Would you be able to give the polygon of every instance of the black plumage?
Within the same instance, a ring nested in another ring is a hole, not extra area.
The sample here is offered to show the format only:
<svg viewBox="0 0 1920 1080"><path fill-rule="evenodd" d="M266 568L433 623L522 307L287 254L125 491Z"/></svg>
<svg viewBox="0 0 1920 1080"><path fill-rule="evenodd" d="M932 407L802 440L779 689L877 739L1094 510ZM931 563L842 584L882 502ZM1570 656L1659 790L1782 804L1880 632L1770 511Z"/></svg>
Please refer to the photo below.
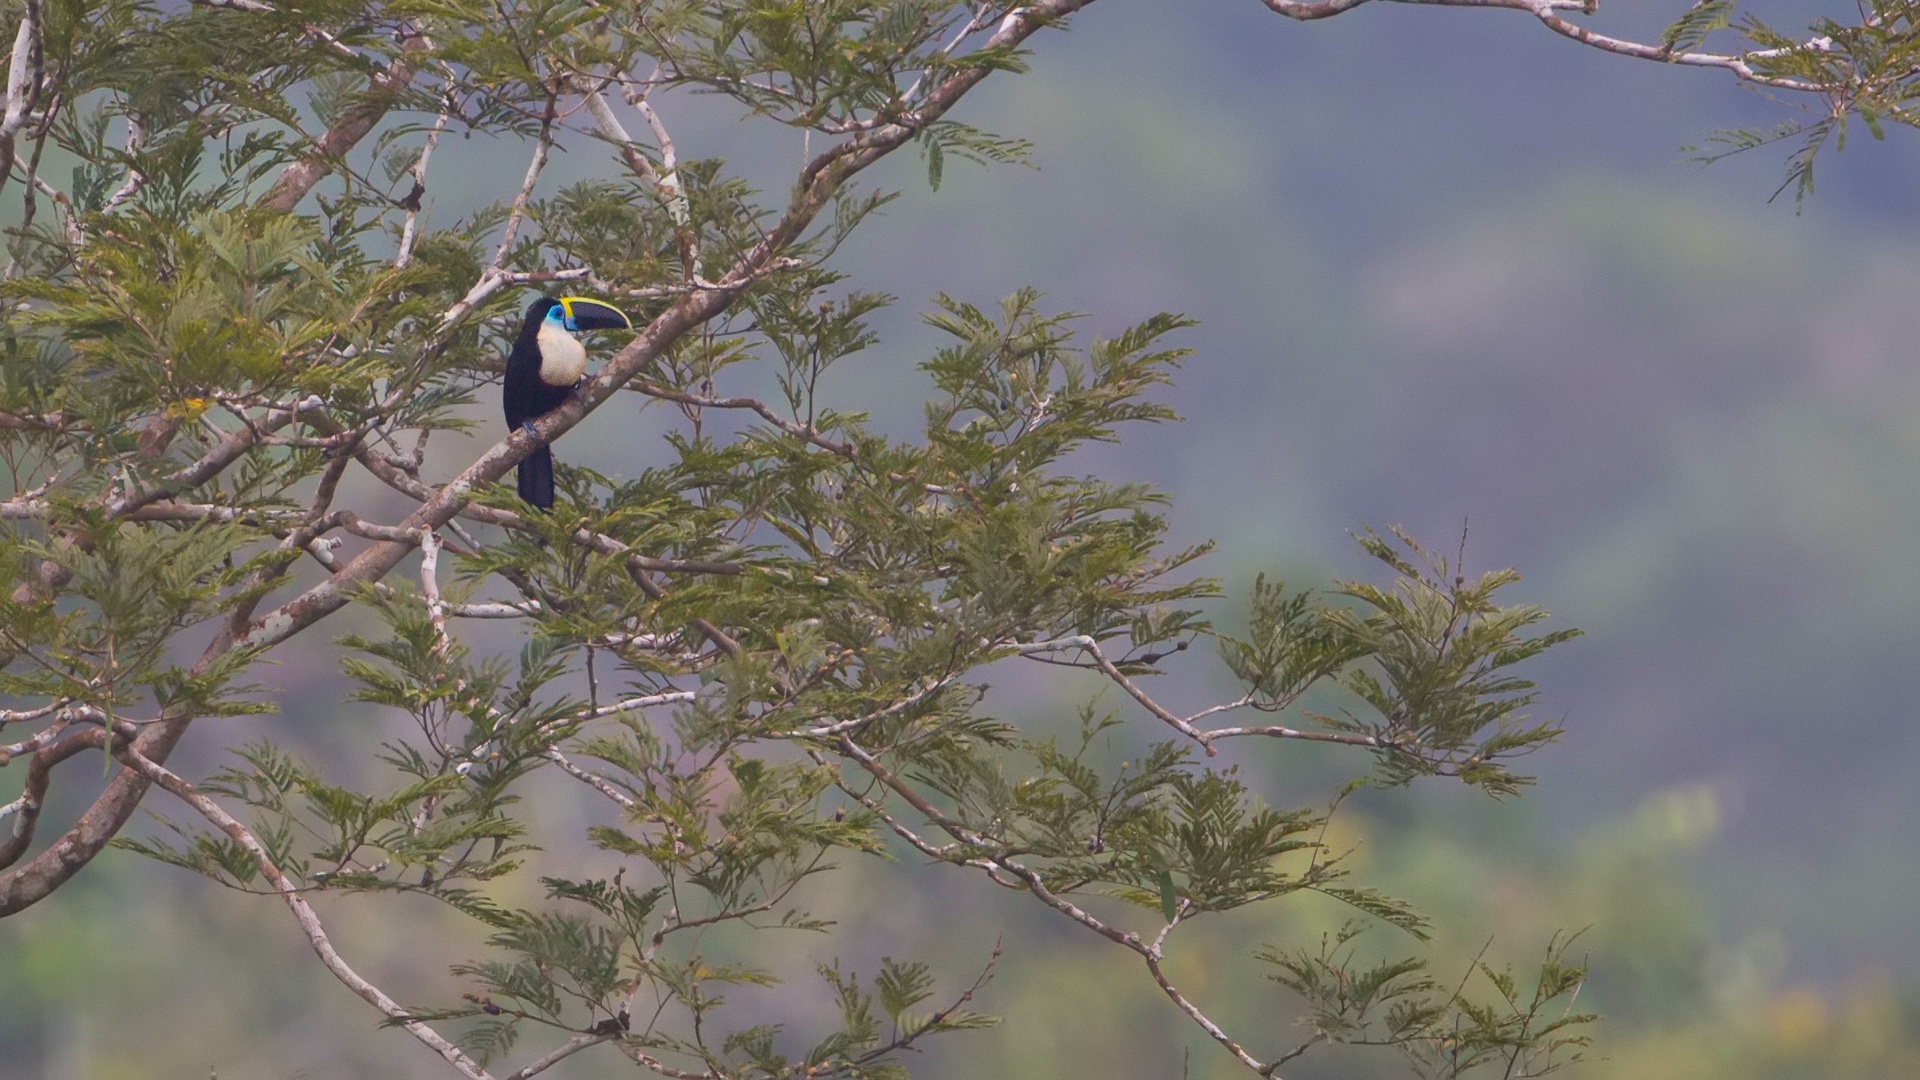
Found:
<svg viewBox="0 0 1920 1080"><path fill-rule="evenodd" d="M581 298L541 298L531 303L505 367L502 398L504 414L510 430L521 428L563 405L582 376L585 349L572 336L577 331L631 326L625 315L610 306ZM524 501L543 510L552 508L555 496L551 447L542 444L519 463L517 473L518 494Z"/></svg>

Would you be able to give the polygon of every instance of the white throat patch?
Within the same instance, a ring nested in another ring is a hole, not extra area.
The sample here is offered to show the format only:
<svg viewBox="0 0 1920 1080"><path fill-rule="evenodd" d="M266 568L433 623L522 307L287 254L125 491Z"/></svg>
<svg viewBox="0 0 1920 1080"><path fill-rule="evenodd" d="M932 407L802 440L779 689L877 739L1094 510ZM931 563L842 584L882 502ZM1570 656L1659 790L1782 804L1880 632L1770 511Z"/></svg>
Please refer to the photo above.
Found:
<svg viewBox="0 0 1920 1080"><path fill-rule="evenodd" d="M542 382L552 386L572 386L583 376L586 360L584 344L563 328L553 323L543 321L537 332L536 342L540 357L539 376Z"/></svg>

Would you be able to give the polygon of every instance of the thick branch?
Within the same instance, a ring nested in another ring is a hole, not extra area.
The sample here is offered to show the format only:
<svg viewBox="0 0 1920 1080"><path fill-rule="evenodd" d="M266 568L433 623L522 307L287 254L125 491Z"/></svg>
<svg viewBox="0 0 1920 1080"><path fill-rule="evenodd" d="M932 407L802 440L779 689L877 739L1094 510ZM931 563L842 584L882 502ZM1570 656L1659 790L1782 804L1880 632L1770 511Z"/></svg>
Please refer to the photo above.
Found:
<svg viewBox="0 0 1920 1080"><path fill-rule="evenodd" d="M13 817L10 828L0 829L0 868L8 867L17 861L31 843L39 812L44 803L53 767L87 749L100 747L105 739L102 728L89 727L66 735L50 745L37 746L29 762L22 793L15 801L0 809L0 821Z"/></svg>
<svg viewBox="0 0 1920 1080"><path fill-rule="evenodd" d="M143 773L129 769L118 772L83 815L58 840L25 865L0 874L0 918L19 911L50 894L99 854L130 818L148 791L149 781ZM154 762L164 762L195 717L183 706L169 706L154 723L143 725L130 750ZM190 674L197 676L236 646L236 621L244 625L256 600L248 599L228 620L191 667ZM312 540L304 525L290 534L280 545L280 550L295 557ZM256 584L275 571L264 565L250 579ZM68 573L56 565L56 573Z"/></svg>
<svg viewBox="0 0 1920 1080"><path fill-rule="evenodd" d="M39 46L40 0L26 0L9 58L4 111L0 111L0 188L4 187L14 165L16 154L16 136L25 124L34 99L38 96L41 73L39 69Z"/></svg>
<svg viewBox="0 0 1920 1080"><path fill-rule="evenodd" d="M302 411L319 406L319 399L310 397L294 403L290 407L270 409L259 420L252 420L226 435L208 452L192 463L178 470L151 487L132 492L108 504L105 508L110 515L122 516L149 505L196 488L214 478L256 446L262 438L292 422Z"/></svg>
<svg viewBox="0 0 1920 1080"><path fill-rule="evenodd" d="M23 865L0 874L0 917L8 916L44 898L71 878L106 846L135 811L150 786L147 777L132 770L120 770L80 819L49 847ZM171 709L163 713L157 722L143 725L131 748L153 761L164 761L184 734L193 716L181 710ZM214 655L211 648L194 667L196 675ZM103 729L88 728L96 734Z"/></svg>
<svg viewBox="0 0 1920 1080"><path fill-rule="evenodd" d="M356 145L372 130L411 83L417 71L417 58L413 54L425 48L424 39L410 35L402 43L402 50L382 74L373 78L367 93L347 109L315 143L307 155L287 166L260 204L265 208L289 211Z"/></svg>

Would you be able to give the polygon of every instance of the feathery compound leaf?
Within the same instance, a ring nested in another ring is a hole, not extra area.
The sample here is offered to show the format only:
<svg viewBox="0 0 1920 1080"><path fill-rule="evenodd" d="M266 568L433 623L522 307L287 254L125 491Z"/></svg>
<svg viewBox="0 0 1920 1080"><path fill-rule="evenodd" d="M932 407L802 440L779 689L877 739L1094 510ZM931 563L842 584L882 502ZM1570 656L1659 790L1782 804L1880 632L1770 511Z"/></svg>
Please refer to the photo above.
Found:
<svg viewBox="0 0 1920 1080"><path fill-rule="evenodd" d="M1685 53L1701 43L1711 32L1728 27L1734 5L1733 0L1697 0L1691 8L1662 32L1661 44L1668 53Z"/></svg>

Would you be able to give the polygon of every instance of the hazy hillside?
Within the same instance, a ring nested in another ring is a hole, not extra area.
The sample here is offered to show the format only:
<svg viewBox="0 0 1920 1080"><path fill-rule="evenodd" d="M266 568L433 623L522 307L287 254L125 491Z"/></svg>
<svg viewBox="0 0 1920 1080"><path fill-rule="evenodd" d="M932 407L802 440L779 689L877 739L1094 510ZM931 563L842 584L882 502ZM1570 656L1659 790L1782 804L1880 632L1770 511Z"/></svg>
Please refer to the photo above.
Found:
<svg viewBox="0 0 1920 1080"><path fill-rule="evenodd" d="M1471 566L1518 565L1525 596L1589 632L1534 671L1570 737L1538 762L1541 790L1506 805L1435 789L1409 804L1364 800L1355 813L1394 832L1364 856L1471 934L1448 944L1465 962L1495 928L1505 954L1531 955L1554 929L1590 926L1594 1004L1611 1015L1591 1077L1900 1076L1920 1041L1920 867L1908 829L1920 815L1915 677L1920 665L1920 304L1914 303L1920 139L1905 130L1823 161L1818 195L1796 216L1770 151L1700 170L1679 149L1724 126L1770 122L1779 109L1720 76L1607 57L1554 38L1520 14L1378 6L1312 27L1282 21L1249 0L1098 7L1040 46L1032 75L988 84L968 105L971 123L1036 140L1038 170L949 167L937 193L905 157L880 178L907 191L849 247L854 286L898 294L882 345L833 372L841 402L898 431L916 423L928 333L915 317L936 290L982 304L1029 283L1108 332L1164 308L1202 320L1183 342L1197 349L1172 397L1187 423L1147 430L1085 462L1087 470L1152 480L1174 493L1179 537L1222 541L1207 570L1240 586L1263 568L1307 584L1367 571L1343 535L1358 524L1399 524L1449 550L1466 523ZM345 1076L383 1059L337 1040L394 1041L305 958L282 912L115 855L52 901L0 925L0 984L34 988L0 1010L0 1077ZM1120 965L972 881L921 886L948 937L925 944L922 911L872 911L897 942L977 965L999 933L1019 944L981 1005L1010 1017L1001 1033L956 1039L927 1057L928 1077L1180 1076L1185 1029L1146 983L1060 1019ZM601 415L569 437L569 459L617 473L647 460L626 421ZM683 156L731 155L747 133L705 102L683 102ZM1280 799L1325 761L1291 747L1241 749ZM243 945L285 951L288 984L240 987L220 951ZM235 728L325 754L331 720L304 711ZM1632 0L1598 22L1650 35L1682 5ZM519 169L519 151L467 143L447 153L470 168ZM1504 866L1493 895L1457 894L1458 859ZM221 1025L183 1036L180 1008L201 997L229 1003ZM1003 688L1007 712L1044 724L1065 702L1021 700L1017 679ZM380 926L341 916L350 949L381 955ZM284 678L307 698L334 676L319 658ZM103 946L131 937L141 970L110 971ZM1209 1048L1194 1046L1191 1076L1232 1076ZM1364 1059L1287 1075L1364 1076ZM1277 994L1237 1017L1284 1019ZM458 213L459 190L436 190L436 215ZM578 795L554 792L555 815L579 814Z"/></svg>

